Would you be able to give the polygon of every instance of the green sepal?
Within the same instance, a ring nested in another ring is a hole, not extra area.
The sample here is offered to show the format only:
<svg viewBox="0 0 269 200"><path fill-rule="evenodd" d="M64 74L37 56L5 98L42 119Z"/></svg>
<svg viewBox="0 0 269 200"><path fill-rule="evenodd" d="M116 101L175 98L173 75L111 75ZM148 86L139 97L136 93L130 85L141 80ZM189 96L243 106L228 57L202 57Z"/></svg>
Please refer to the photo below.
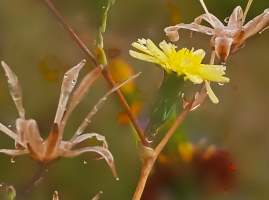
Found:
<svg viewBox="0 0 269 200"><path fill-rule="evenodd" d="M184 88L185 84L184 75L179 76L175 73L174 72L168 73L168 72L164 70L164 77L161 85L159 89L156 97L150 108L149 121L145 130L145 136L149 139L147 140L152 140L154 136L157 132L160 127L164 125L173 111L173 109L181 97L182 89Z"/></svg>
<svg viewBox="0 0 269 200"><path fill-rule="evenodd" d="M104 51L102 47L98 44L96 46L96 42L94 42L94 50L97 57L97 65L101 65L106 66L107 64L107 59Z"/></svg>

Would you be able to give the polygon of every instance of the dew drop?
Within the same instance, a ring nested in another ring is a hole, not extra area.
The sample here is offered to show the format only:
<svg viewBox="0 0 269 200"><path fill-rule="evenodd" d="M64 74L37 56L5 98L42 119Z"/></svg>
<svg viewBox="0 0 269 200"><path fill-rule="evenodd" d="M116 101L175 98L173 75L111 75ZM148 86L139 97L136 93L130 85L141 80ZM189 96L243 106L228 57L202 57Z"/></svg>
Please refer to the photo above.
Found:
<svg viewBox="0 0 269 200"><path fill-rule="evenodd" d="M12 125L8 125L8 128L12 127L10 126Z"/></svg>
<svg viewBox="0 0 269 200"><path fill-rule="evenodd" d="M119 181L119 178L117 176L116 180Z"/></svg>
<svg viewBox="0 0 269 200"><path fill-rule="evenodd" d="M107 100L106 99L106 97L102 98L103 101Z"/></svg>
<svg viewBox="0 0 269 200"><path fill-rule="evenodd" d="M221 86L223 86L225 84L223 83L217 83Z"/></svg>
<svg viewBox="0 0 269 200"><path fill-rule="evenodd" d="M213 35L213 32L212 31L208 31L207 29L206 34L211 35Z"/></svg>
<svg viewBox="0 0 269 200"><path fill-rule="evenodd" d="M14 157L12 157L11 162L11 163L15 163Z"/></svg>
<svg viewBox="0 0 269 200"><path fill-rule="evenodd" d="M84 164L87 164L86 160L85 162L84 160Z"/></svg>

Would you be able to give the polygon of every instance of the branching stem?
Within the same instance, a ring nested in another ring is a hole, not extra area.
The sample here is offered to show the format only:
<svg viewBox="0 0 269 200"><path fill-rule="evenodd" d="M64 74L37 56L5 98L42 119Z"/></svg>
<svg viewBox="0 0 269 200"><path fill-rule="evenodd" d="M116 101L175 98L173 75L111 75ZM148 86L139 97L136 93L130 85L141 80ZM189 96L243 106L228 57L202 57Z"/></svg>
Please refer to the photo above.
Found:
<svg viewBox="0 0 269 200"><path fill-rule="evenodd" d="M147 179L158 156L173 134L178 127L182 122L186 116L189 112L191 108L194 101L194 96L190 101L188 105L181 113L176 120L173 125L162 140L159 144L155 149L154 152L155 152L153 157L148 160L147 161L142 170L139 182L134 195L133 198L133 200L140 200L141 197L146 183Z"/></svg>
<svg viewBox="0 0 269 200"><path fill-rule="evenodd" d="M79 46L90 59L97 67L97 61L95 57L94 56L84 44L70 27L64 20L58 12L54 7L49 0L43 0L44 2L53 13L58 21L70 35L72 38ZM148 143L144 135L144 133L138 122L138 121L135 116L131 111L129 106L124 97L120 91L121 90L115 90L116 94L119 100L125 109L135 129L138 134L143 145L147 147ZM102 73L111 88L115 86L115 83L113 79L106 68L102 69Z"/></svg>
<svg viewBox="0 0 269 200"><path fill-rule="evenodd" d="M16 200L19 200L23 198L29 191L30 190L40 182L43 177L44 173L45 174L47 167L47 165L43 163L38 163L38 168L33 177L28 180L28 182L24 183L22 187L17 190Z"/></svg>

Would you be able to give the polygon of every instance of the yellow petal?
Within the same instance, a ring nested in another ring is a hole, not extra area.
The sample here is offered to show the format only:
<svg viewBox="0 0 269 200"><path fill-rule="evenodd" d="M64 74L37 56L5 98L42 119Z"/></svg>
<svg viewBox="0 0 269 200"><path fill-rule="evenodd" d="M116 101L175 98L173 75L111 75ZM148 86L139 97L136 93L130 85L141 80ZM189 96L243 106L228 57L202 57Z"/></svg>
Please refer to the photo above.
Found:
<svg viewBox="0 0 269 200"><path fill-rule="evenodd" d="M142 38L143 39L138 39L138 42L142 45L146 44L146 39Z"/></svg>
<svg viewBox="0 0 269 200"><path fill-rule="evenodd" d="M141 51L150 55L153 56L153 54L146 48L148 47L144 47L146 46L140 44L136 42L132 43L132 46L140 50Z"/></svg>
<svg viewBox="0 0 269 200"><path fill-rule="evenodd" d="M215 94L213 92L210 86L210 82L206 80L205 81L206 89L209 97L213 103L217 104L219 101Z"/></svg>
<svg viewBox="0 0 269 200"><path fill-rule="evenodd" d="M148 55L141 53L140 53L130 50L129 52L131 56L133 56L135 58L149 62L154 62L152 63L161 64L159 65L163 64L157 59L149 55Z"/></svg>
<svg viewBox="0 0 269 200"><path fill-rule="evenodd" d="M198 58L202 60L205 56L205 51L201 49L199 49L195 51L194 50L193 55L194 55L198 57Z"/></svg>
<svg viewBox="0 0 269 200"><path fill-rule="evenodd" d="M225 74L226 67L219 65L207 65L201 64L200 67L199 73L202 78L211 81L224 83L229 82L229 78L221 76Z"/></svg>
<svg viewBox="0 0 269 200"><path fill-rule="evenodd" d="M168 58L162 51L158 49L156 45L149 39L147 39L147 43L146 44L147 48L151 51L153 55L163 63L166 63L167 62L167 58Z"/></svg>
<svg viewBox="0 0 269 200"><path fill-rule="evenodd" d="M165 52L168 57L172 52L176 52L175 51L176 46L172 45L171 43L167 44L165 40L159 44L160 48Z"/></svg>
<svg viewBox="0 0 269 200"><path fill-rule="evenodd" d="M187 73L185 73L188 78L195 84L199 84L203 82L203 81L202 77L196 74L194 75Z"/></svg>
<svg viewBox="0 0 269 200"><path fill-rule="evenodd" d="M221 65L211 65L201 64L200 67L200 73L205 74L214 74L223 75L226 73L224 72L226 69L226 67Z"/></svg>

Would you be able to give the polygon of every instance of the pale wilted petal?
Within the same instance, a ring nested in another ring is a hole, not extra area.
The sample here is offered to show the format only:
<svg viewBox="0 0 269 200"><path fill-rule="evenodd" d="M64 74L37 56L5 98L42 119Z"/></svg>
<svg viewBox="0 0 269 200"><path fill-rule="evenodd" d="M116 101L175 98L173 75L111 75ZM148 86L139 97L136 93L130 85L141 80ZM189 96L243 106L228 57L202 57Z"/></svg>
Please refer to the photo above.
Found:
<svg viewBox="0 0 269 200"><path fill-rule="evenodd" d="M28 120L26 120L27 124L24 134L24 140L27 141L27 146L30 153L32 155L31 153L32 151L35 156L33 157L35 157L39 160L41 159L44 151L44 147L43 140L40 135L36 121L32 119Z"/></svg>
<svg viewBox="0 0 269 200"><path fill-rule="evenodd" d="M59 200L58 193L56 190L53 196L53 199L51 200Z"/></svg>
<svg viewBox="0 0 269 200"><path fill-rule="evenodd" d="M261 30L267 26L269 22L269 9L266 9L262 14L256 17L252 20L247 23L244 27L245 30L244 31L245 33L243 37L244 37L244 41L245 40L250 37L257 33L257 32Z"/></svg>
<svg viewBox="0 0 269 200"><path fill-rule="evenodd" d="M35 149L33 147L30 143L27 143L27 146L29 153L34 160L38 162L43 162L43 159L40 153Z"/></svg>
<svg viewBox="0 0 269 200"><path fill-rule="evenodd" d="M76 85L78 76L80 71L85 64L86 60L84 59L77 65L66 72L64 76L61 88L60 98L56 114L54 122L60 124L64 111L65 111L67 102L70 94L75 86Z"/></svg>
<svg viewBox="0 0 269 200"><path fill-rule="evenodd" d="M71 100L70 104L62 121L60 125L59 132L59 136L58 145L62 139L62 137L65 125L70 115L79 102L84 98L93 82L100 76L102 69L102 68L103 67L99 66L86 75L80 83L74 93Z"/></svg>
<svg viewBox="0 0 269 200"><path fill-rule="evenodd" d="M212 90L210 86L210 82L206 80L205 81L206 89L209 97L213 103L217 104L219 101L218 99Z"/></svg>
<svg viewBox="0 0 269 200"><path fill-rule="evenodd" d="M233 11L233 12L229 18L228 25L226 26L233 28L240 28L242 22L243 14L242 8L239 6L237 6Z"/></svg>
<svg viewBox="0 0 269 200"><path fill-rule="evenodd" d="M22 90L17 77L14 73L4 61L1 61L1 63L6 73L6 75L8 79L8 83L10 92L13 99L18 110L20 116L23 120L25 117L25 111L22 105Z"/></svg>
<svg viewBox="0 0 269 200"><path fill-rule="evenodd" d="M26 148L26 146L27 148L26 143L22 142L17 134L12 131L2 124L0 122L0 130L9 136L21 145Z"/></svg>
<svg viewBox="0 0 269 200"><path fill-rule="evenodd" d="M18 136L21 141L24 141L24 133L27 126L27 122L28 124L27 120L26 120L19 118L16 120L16 127Z"/></svg>
<svg viewBox="0 0 269 200"><path fill-rule="evenodd" d="M163 63L166 63L167 61L167 57L153 42L149 39L147 39L147 43L146 44L147 48L151 51L154 56L155 57Z"/></svg>
<svg viewBox="0 0 269 200"><path fill-rule="evenodd" d="M103 142L103 147L107 149L108 149L108 144L106 140L105 141L105 137L99 134L95 133L87 133L82 135L81 135L77 137L76 138L72 143L71 147L69 148L71 148L77 144L87 139L91 138L96 137L96 139Z"/></svg>
<svg viewBox="0 0 269 200"><path fill-rule="evenodd" d="M178 40L179 39L178 30L179 29L181 28L191 30L196 32L200 32L209 35L213 35L215 34L215 30L211 28L206 27L195 23L189 24L184 24L182 23L177 25L168 27L164 29L164 30L166 34L169 38L170 40L174 42Z"/></svg>
<svg viewBox="0 0 269 200"><path fill-rule="evenodd" d="M94 147L88 147L76 150L70 150L66 151L65 157L74 157L79 155L83 153L90 152L95 152L99 154L104 157L107 162L109 165L112 171L114 176L118 179L114 163L114 159L110 151L103 147L96 146Z"/></svg>
<svg viewBox="0 0 269 200"><path fill-rule="evenodd" d="M194 21L194 23L199 24L201 23L202 19L203 19L212 25L212 27L217 28L224 28L224 26L222 22L216 17L213 14L209 13L208 14L204 14L197 17ZM209 17L210 15L210 19ZM212 23L211 21L212 19Z"/></svg>
<svg viewBox="0 0 269 200"><path fill-rule="evenodd" d="M91 200L97 200L101 197L99 196L104 192L100 191L99 194L98 194Z"/></svg>
<svg viewBox="0 0 269 200"><path fill-rule="evenodd" d="M4 149L0 149L0 153L4 153L12 156L16 156L23 155L29 153L28 150L24 149L26 150L16 150Z"/></svg>
<svg viewBox="0 0 269 200"><path fill-rule="evenodd" d="M156 59L156 58L146 54L137 52L130 50L129 53L132 57L142 60L149 62L155 63L157 64L161 64L160 60Z"/></svg>
<svg viewBox="0 0 269 200"><path fill-rule="evenodd" d="M128 82L136 78L141 74L139 73L137 73L137 74L128 78L117 84L105 95L101 98L88 115L84 120L82 124L80 126L73 137L70 141L72 143L76 137L82 133L85 129L88 124L91 120L92 118L101 107L104 103L106 99L107 99L109 95L115 91Z"/></svg>

